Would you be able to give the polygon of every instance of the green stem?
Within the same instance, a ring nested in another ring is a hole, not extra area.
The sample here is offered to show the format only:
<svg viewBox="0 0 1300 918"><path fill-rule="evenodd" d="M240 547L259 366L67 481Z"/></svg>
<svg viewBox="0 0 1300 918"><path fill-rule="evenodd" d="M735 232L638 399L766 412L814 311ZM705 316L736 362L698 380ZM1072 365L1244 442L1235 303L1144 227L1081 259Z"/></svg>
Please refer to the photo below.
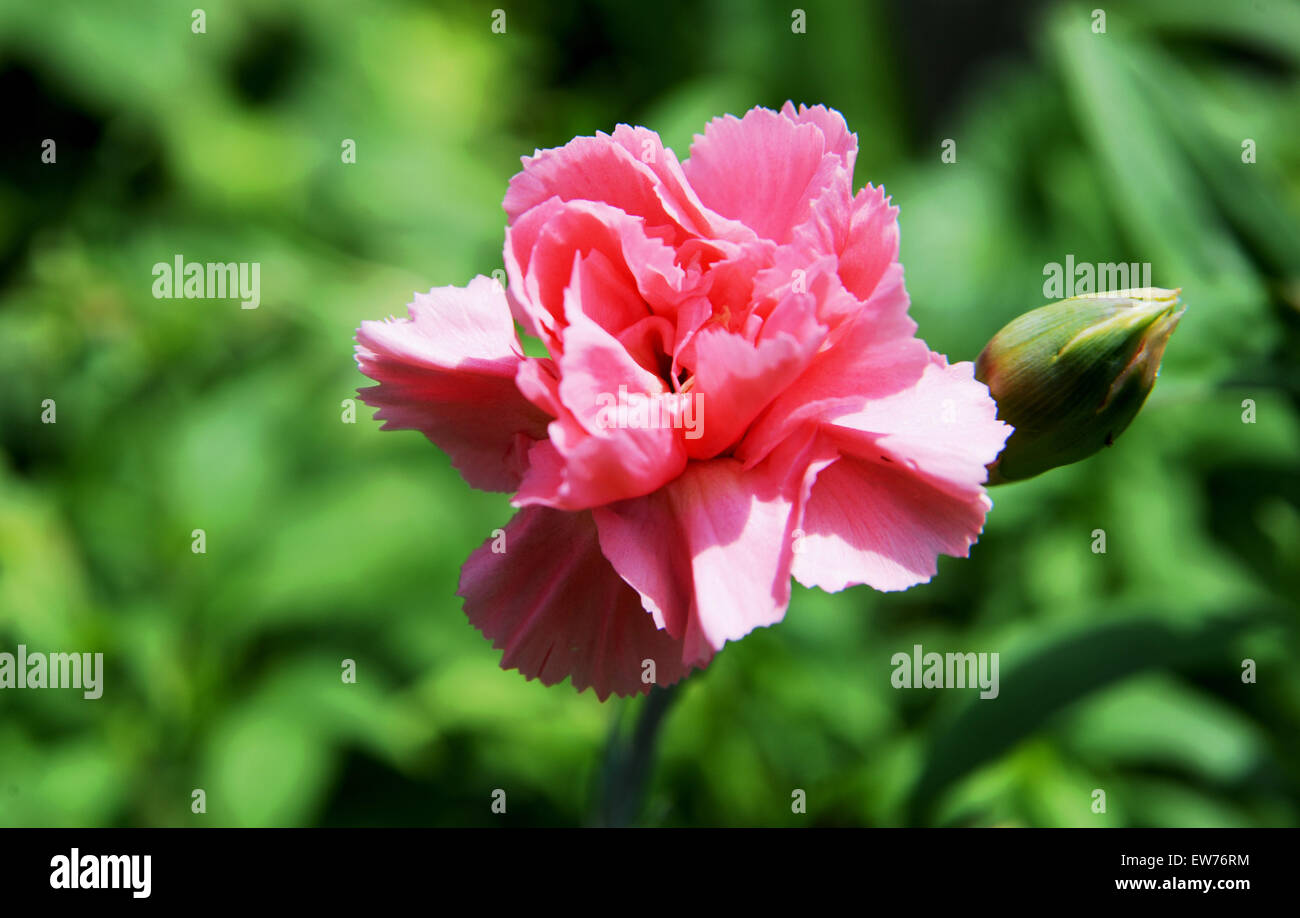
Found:
<svg viewBox="0 0 1300 918"><path fill-rule="evenodd" d="M643 702L631 737L625 740L620 723L615 723L606 749L596 814L596 824L608 827L626 827L634 824L640 815L653 764L658 732L672 703L679 693L680 682L666 688L655 686Z"/></svg>

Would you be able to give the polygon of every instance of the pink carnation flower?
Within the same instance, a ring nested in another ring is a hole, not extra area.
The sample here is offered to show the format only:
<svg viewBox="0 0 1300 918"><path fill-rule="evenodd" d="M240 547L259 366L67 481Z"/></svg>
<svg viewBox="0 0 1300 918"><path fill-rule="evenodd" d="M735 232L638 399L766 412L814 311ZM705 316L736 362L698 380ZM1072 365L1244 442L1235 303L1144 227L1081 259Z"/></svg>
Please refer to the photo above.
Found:
<svg viewBox="0 0 1300 918"><path fill-rule="evenodd" d="M916 337L898 256L897 212L879 187L851 191L857 141L837 111L786 104L780 113L761 108L712 120L683 163L648 129L625 126L525 158L505 197L508 291L487 277L414 297L409 318L363 322L356 337L359 368L380 384L361 391L387 429L418 429L447 453L470 486L514 493L518 510L501 541L490 539L465 562L459 589L470 621L503 652L502 665L551 685L569 676L579 691L591 685L599 697L647 691L648 659L661 686L707 664L724 643L784 617L794 579L832 592L857 584L898 591L932 578L939 553L966 557L991 505L982 483L1009 432L969 362L951 365ZM549 358L524 356L514 322L545 343Z"/></svg>

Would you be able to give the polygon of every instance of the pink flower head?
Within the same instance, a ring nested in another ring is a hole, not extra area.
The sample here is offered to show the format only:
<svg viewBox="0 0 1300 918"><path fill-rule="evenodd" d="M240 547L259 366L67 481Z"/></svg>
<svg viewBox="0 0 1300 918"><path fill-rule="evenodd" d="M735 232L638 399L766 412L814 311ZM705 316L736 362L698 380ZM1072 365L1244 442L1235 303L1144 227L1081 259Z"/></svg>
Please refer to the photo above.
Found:
<svg viewBox="0 0 1300 918"><path fill-rule="evenodd" d="M675 681L751 630L780 621L790 600L790 578L833 592L857 584L898 591L932 578L939 553L966 557L991 505L982 484L1010 431L968 362L951 365L916 337L898 256L897 212L879 187L851 191L857 141L837 111L786 104L780 113L761 108L712 120L683 163L650 130L625 126L525 158L505 197L507 290L489 277L415 296L409 318L362 322L357 335L359 368L380 384L361 391L387 428L420 430L446 452L472 487L515 492L516 514L500 539L489 539L465 563L459 587L470 621L503 652L502 665L552 685L570 676L576 689L629 695ZM514 322L545 344L549 358L524 356Z"/></svg>

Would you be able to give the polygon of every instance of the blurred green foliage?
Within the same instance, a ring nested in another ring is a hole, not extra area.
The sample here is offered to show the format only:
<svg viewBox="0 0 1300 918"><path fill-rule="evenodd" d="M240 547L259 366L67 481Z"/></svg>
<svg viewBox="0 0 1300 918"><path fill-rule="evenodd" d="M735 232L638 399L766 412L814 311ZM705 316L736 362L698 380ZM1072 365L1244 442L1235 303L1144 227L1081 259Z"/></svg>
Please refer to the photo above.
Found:
<svg viewBox="0 0 1300 918"><path fill-rule="evenodd" d="M0 208L0 650L102 650L107 664L103 700L57 691L0 692L0 825L580 824L588 820L604 737L640 705L524 682L465 621L455 594L460 562L511 513L505 497L471 491L423 437L341 422L342 404L363 381L350 359L357 321L403 313L410 294L500 267L501 199L520 155L626 121L658 129L681 156L709 117L790 99L840 108L861 140L857 183L884 183L902 209L903 259L921 333L936 350L967 360L1010 318L1041 303L1045 263L1151 261L1156 285L1181 287L1188 307L1149 405L1117 446L1084 463L993 492L996 507L970 560L943 559L934 582L901 594L796 592L785 622L733 644L687 686L666 723L644 822L674 825L1288 825L1300 817L1300 463L1300 7L1284 0L1107 3L1107 33L1093 34L1089 7L1048 4L806 2L807 34L792 34L790 8L773 2L454 4L206 1L206 34L191 33L191 7L163 0L0 3L0 90L7 106ZM918 642L927 649L1001 652L1001 697L891 688L890 656ZM244 312L235 300L154 300L150 267L179 253L191 261L260 261L263 305ZM508 790L508 817L490 814L492 789ZM792 789L807 790L808 815L791 814ZM57 164L39 163L45 137L57 140ZM341 660L356 660L358 684L341 683ZM207 791L207 814L191 814L192 789ZM192 529L207 531L207 554L190 552ZM57 400L57 424L39 422L45 398ZM507 9L507 33L490 31L495 6ZM1258 683L1242 684L1245 657L1258 662ZM356 164L340 163L343 139L356 140ZM1092 789L1107 791L1107 813L1092 813ZM942 140L956 140L957 162L940 162ZM1258 162L1242 163L1242 139L1255 140ZM1096 528L1108 533L1107 554L1090 550ZM1241 423L1245 398L1254 399L1258 423Z"/></svg>

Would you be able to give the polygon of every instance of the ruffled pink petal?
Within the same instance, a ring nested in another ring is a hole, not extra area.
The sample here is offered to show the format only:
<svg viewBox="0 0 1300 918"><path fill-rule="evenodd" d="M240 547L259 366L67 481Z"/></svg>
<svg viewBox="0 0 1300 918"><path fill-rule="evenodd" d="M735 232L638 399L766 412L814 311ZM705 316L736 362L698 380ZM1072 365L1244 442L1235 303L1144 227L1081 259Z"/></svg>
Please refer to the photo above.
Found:
<svg viewBox="0 0 1300 918"><path fill-rule="evenodd" d="M834 592L863 583L882 591L903 590L928 580L936 573L938 554L965 557L980 534L990 502L982 493L961 497L951 495L898 463L873 463L845 456L818 474L802 520L803 534L792 567L793 576L806 586Z"/></svg>
<svg viewBox="0 0 1300 918"><path fill-rule="evenodd" d="M863 409L820 426L821 436L844 456L819 475L803 518L804 538L792 570L801 583L832 591L863 582L881 590L901 590L930 579L936 571L938 554L965 557L978 537L991 504L982 485L986 478L985 465L996 457L1011 429L996 419L996 406L983 385L974 379L970 362L949 366L941 355L932 355L918 383L891 395L870 401Z"/></svg>
<svg viewBox="0 0 1300 918"><path fill-rule="evenodd" d="M632 215L644 217L652 226L673 223L657 190L658 178L624 146L617 143L607 134L600 133L595 136L578 137L561 147L536 152L533 157L522 157L523 169L511 179L503 204L511 224L530 209L554 197L563 201L582 200L603 202Z"/></svg>
<svg viewBox="0 0 1300 918"><path fill-rule="evenodd" d="M549 442L536 444L529 453L530 465L515 499L516 505L542 504L560 509L580 510L649 493L678 475L685 466L684 425L673 423L673 403L661 379L638 364L616 338L585 315L582 301L587 294L576 264L572 282L564 293L569 324L564 331L564 353L557 358L559 415L548 427ZM619 405L634 407L636 399L645 399L645 417L619 415Z"/></svg>
<svg viewBox="0 0 1300 918"><path fill-rule="evenodd" d="M620 125L611 136L602 132L593 137L578 137L561 147L546 150L522 159L524 169L511 180L503 205L511 224L531 209L554 197L563 201L584 200L604 203L644 220L648 227L672 227L674 238L684 237L683 228L698 231L708 226L703 209L686 184L674 157L651 130Z"/></svg>
<svg viewBox="0 0 1300 918"><path fill-rule="evenodd" d="M812 259L828 254L836 256L839 276L845 289L862 301L869 299L883 281L888 270L897 263L899 252L898 208L891 205L883 189L867 185L854 197L843 184L834 184L822 192L812 204L808 218L794 229L794 249L805 258Z"/></svg>
<svg viewBox="0 0 1300 918"><path fill-rule="evenodd" d="M707 284L707 297L714 311L727 326L733 328L742 326L756 301L755 280L759 273L770 268L782 248L769 240L755 240L745 244L727 243L716 244L723 256L709 264L706 272Z"/></svg>
<svg viewBox="0 0 1300 918"><path fill-rule="evenodd" d="M840 251L840 276L846 289L865 301L876 290L890 266L897 263L899 248L898 208L891 205L883 189L868 185L861 190L853 200L853 208L846 239Z"/></svg>
<svg viewBox="0 0 1300 918"><path fill-rule="evenodd" d="M506 233L505 258L512 310L525 329L541 338L554 355L562 346L560 338L564 322L563 292L572 276L576 258L596 260L593 253L600 253L599 266L609 284L619 283L640 297L651 310L673 317L678 302L690 291L684 290L685 272L675 264L673 249L659 238L649 236L642 221L608 205L589 201L563 202L554 197L528 210ZM600 302L594 298L588 305L597 310Z"/></svg>
<svg viewBox="0 0 1300 918"><path fill-rule="evenodd" d="M673 323L663 317L651 315L626 325L617 335L617 339L636 363L659 379L661 373L667 373L671 367L671 355L674 351L673 346L677 333Z"/></svg>
<svg viewBox="0 0 1300 918"><path fill-rule="evenodd" d="M588 432L570 415L553 420L548 429L550 439L532 444L528 454L528 465L513 502L517 506L542 505L571 511L585 509L649 493L677 475L686 464L681 431L670 429L618 429L598 435Z"/></svg>
<svg viewBox="0 0 1300 918"><path fill-rule="evenodd" d="M925 477L937 487L958 497L980 494L987 477L986 467L1000 452L1013 428L996 418L997 407L984 384L973 378L973 363L963 362L949 366L943 355L931 354L923 375L915 385L885 397L871 400L857 412L841 416L823 429L840 450L870 460L894 461Z"/></svg>
<svg viewBox="0 0 1300 918"><path fill-rule="evenodd" d="M739 242L750 242L756 238L752 229L737 221L726 218L703 205L698 196L685 177L681 164L672 150L663 146L658 134L645 128L619 125L614 132L613 139L636 157L654 173L659 182L657 190L666 210L687 233L698 237Z"/></svg>
<svg viewBox="0 0 1300 918"><path fill-rule="evenodd" d="M911 336L916 326L907 316L907 296L900 283L878 293L883 302L869 302L841 327L838 335L793 383L778 395L750 428L734 453L749 466L759 463L787 438L863 409L870 401L904 391L918 381L929 363L930 353L924 342Z"/></svg>
<svg viewBox="0 0 1300 918"><path fill-rule="evenodd" d="M519 392L514 379L523 357L501 286L489 278L479 276L465 288L443 287L418 295L408 307L410 318L362 322L357 334L356 358L362 372L380 384L358 390L363 402L379 409L376 418L386 421L381 429L417 429L446 452L471 487L510 492L518 487L531 442L546 437L547 416Z"/></svg>
<svg viewBox="0 0 1300 918"><path fill-rule="evenodd" d="M684 639L684 659L688 662L706 658L729 640L737 640L756 627L771 625L783 618L789 599L793 533L798 524L806 491L819 466L803 447L789 449L758 468L745 471L737 460L723 458L691 463L680 477L653 494L594 510L602 549L620 575L641 594L644 605L670 634Z"/></svg>
<svg viewBox="0 0 1300 918"><path fill-rule="evenodd" d="M517 368L515 382L521 394L550 417L559 417L565 412L559 393L559 370L552 358L536 358L522 361Z"/></svg>
<svg viewBox="0 0 1300 918"><path fill-rule="evenodd" d="M827 331L817 320L817 303L810 294L789 293L765 320L757 337L752 341L719 325L707 325L694 337L694 383L692 394L702 412L701 437L686 442L687 453L694 459L713 457L735 443L757 415L797 378L812 361Z"/></svg>
<svg viewBox="0 0 1300 918"><path fill-rule="evenodd" d="M811 204L807 218L794 228L791 243L784 248L806 261L812 261L826 255L834 256L838 270L839 257L847 245L855 204L851 187L845 183L836 182L822 190Z"/></svg>
<svg viewBox="0 0 1300 918"><path fill-rule="evenodd" d="M669 685L683 677L691 668L683 663L682 642L656 626L651 615L643 609L639 595L621 579L602 554L590 513L567 513L544 508L524 508L504 528L504 553L494 553L493 546L502 547L499 539L489 539L473 553L463 566L459 588L470 622L502 652L501 668L518 670L526 677L552 686L569 676L576 691L592 687L601 701L611 694L630 695L647 692L652 684ZM654 661L654 683L643 681L647 661ZM708 664L705 656L697 664Z"/></svg>
<svg viewBox="0 0 1300 918"><path fill-rule="evenodd" d="M808 217L810 206L822 190L834 182L851 183L840 153L829 151L821 126L810 122L802 123L767 109L754 108L741 119L728 115L711 121L703 135L697 135L682 170L704 205L724 216L743 223L765 238L784 243L790 238L791 231Z"/></svg>
<svg viewBox="0 0 1300 918"><path fill-rule="evenodd" d="M812 295L816 303L816 315L819 321L829 329L835 329L862 311L865 305L844 288L837 275L838 264L835 255L806 254L797 250L795 246L786 245L779 248L770 267L757 271L752 280L753 311L765 317L771 310L771 306L793 293L804 292Z"/></svg>
<svg viewBox="0 0 1300 918"><path fill-rule="evenodd" d="M652 316L636 285L636 281L626 265L614 262L602 251L594 249L583 255L575 252L571 283L580 283L583 294L581 298L581 313L612 335L619 336L630 327Z"/></svg>
<svg viewBox="0 0 1300 918"><path fill-rule="evenodd" d="M820 104L810 107L800 103L796 111L792 101L786 101L781 110L781 115L787 119L800 124L812 124L818 127L824 138L826 150L838 156L851 178L854 169L858 148L857 135L849 131L848 127L841 113Z"/></svg>

